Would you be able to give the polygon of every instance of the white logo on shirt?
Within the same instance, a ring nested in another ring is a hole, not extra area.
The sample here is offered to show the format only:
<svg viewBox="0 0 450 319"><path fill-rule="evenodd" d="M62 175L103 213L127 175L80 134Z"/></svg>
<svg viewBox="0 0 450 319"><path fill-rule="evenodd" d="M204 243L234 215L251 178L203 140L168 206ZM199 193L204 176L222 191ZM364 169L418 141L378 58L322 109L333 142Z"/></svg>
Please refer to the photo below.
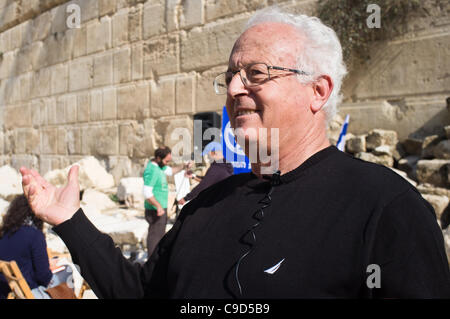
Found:
<svg viewBox="0 0 450 319"><path fill-rule="evenodd" d="M268 268L269 269L264 270L264 272L271 275L275 273L278 270L285 259L284 257L282 260L277 263L277 264L272 267Z"/></svg>

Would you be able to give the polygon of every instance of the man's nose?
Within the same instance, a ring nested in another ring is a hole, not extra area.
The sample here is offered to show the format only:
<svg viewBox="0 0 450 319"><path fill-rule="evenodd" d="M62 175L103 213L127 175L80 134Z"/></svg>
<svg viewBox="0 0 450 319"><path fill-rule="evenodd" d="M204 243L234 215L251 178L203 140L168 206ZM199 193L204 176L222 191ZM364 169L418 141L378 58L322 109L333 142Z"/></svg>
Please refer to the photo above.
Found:
<svg viewBox="0 0 450 319"><path fill-rule="evenodd" d="M247 93L247 89L244 84L244 79L241 78L241 72L236 72L238 73L234 74L228 86L228 94L233 97L234 97L240 94L245 94Z"/></svg>

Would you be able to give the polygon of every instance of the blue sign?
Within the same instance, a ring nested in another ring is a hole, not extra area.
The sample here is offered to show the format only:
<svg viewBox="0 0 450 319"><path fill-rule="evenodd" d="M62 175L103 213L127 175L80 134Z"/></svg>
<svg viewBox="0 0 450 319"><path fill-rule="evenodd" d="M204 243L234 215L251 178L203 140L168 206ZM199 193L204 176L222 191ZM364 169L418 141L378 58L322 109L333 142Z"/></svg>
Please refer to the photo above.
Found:
<svg viewBox="0 0 450 319"><path fill-rule="evenodd" d="M222 144L223 154L227 162L231 163L234 169L234 174L246 173L251 171L251 165L249 160L244 151L236 142L233 130L231 127L229 119L226 108L224 105L222 115Z"/></svg>

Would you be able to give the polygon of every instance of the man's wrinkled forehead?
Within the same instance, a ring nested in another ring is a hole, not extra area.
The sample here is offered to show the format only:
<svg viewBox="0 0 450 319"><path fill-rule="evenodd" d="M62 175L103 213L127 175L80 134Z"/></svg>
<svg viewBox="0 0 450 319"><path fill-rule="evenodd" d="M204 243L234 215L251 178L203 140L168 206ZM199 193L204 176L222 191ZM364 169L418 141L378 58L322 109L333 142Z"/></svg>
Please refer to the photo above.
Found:
<svg viewBox="0 0 450 319"><path fill-rule="evenodd" d="M280 23L262 23L246 30L236 41L231 52L229 60L229 69L233 69L241 67L246 64L257 62L291 64L296 62L296 57L300 48L300 43L302 40L298 32L291 25Z"/></svg>

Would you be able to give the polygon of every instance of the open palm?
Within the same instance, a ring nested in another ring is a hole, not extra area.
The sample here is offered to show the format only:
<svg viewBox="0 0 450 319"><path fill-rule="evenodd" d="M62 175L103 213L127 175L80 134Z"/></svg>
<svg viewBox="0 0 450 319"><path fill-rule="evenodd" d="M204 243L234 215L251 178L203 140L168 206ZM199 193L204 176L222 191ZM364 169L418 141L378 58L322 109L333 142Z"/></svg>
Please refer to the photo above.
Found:
<svg viewBox="0 0 450 319"><path fill-rule="evenodd" d="M44 221L52 225L57 225L71 218L80 207L78 173L79 166L75 165L70 170L68 176L68 183L64 186L58 188L48 182L43 178L35 170L31 170L25 167L21 167L20 171L22 175L22 183L24 194L28 200L30 207L37 216Z"/></svg>

